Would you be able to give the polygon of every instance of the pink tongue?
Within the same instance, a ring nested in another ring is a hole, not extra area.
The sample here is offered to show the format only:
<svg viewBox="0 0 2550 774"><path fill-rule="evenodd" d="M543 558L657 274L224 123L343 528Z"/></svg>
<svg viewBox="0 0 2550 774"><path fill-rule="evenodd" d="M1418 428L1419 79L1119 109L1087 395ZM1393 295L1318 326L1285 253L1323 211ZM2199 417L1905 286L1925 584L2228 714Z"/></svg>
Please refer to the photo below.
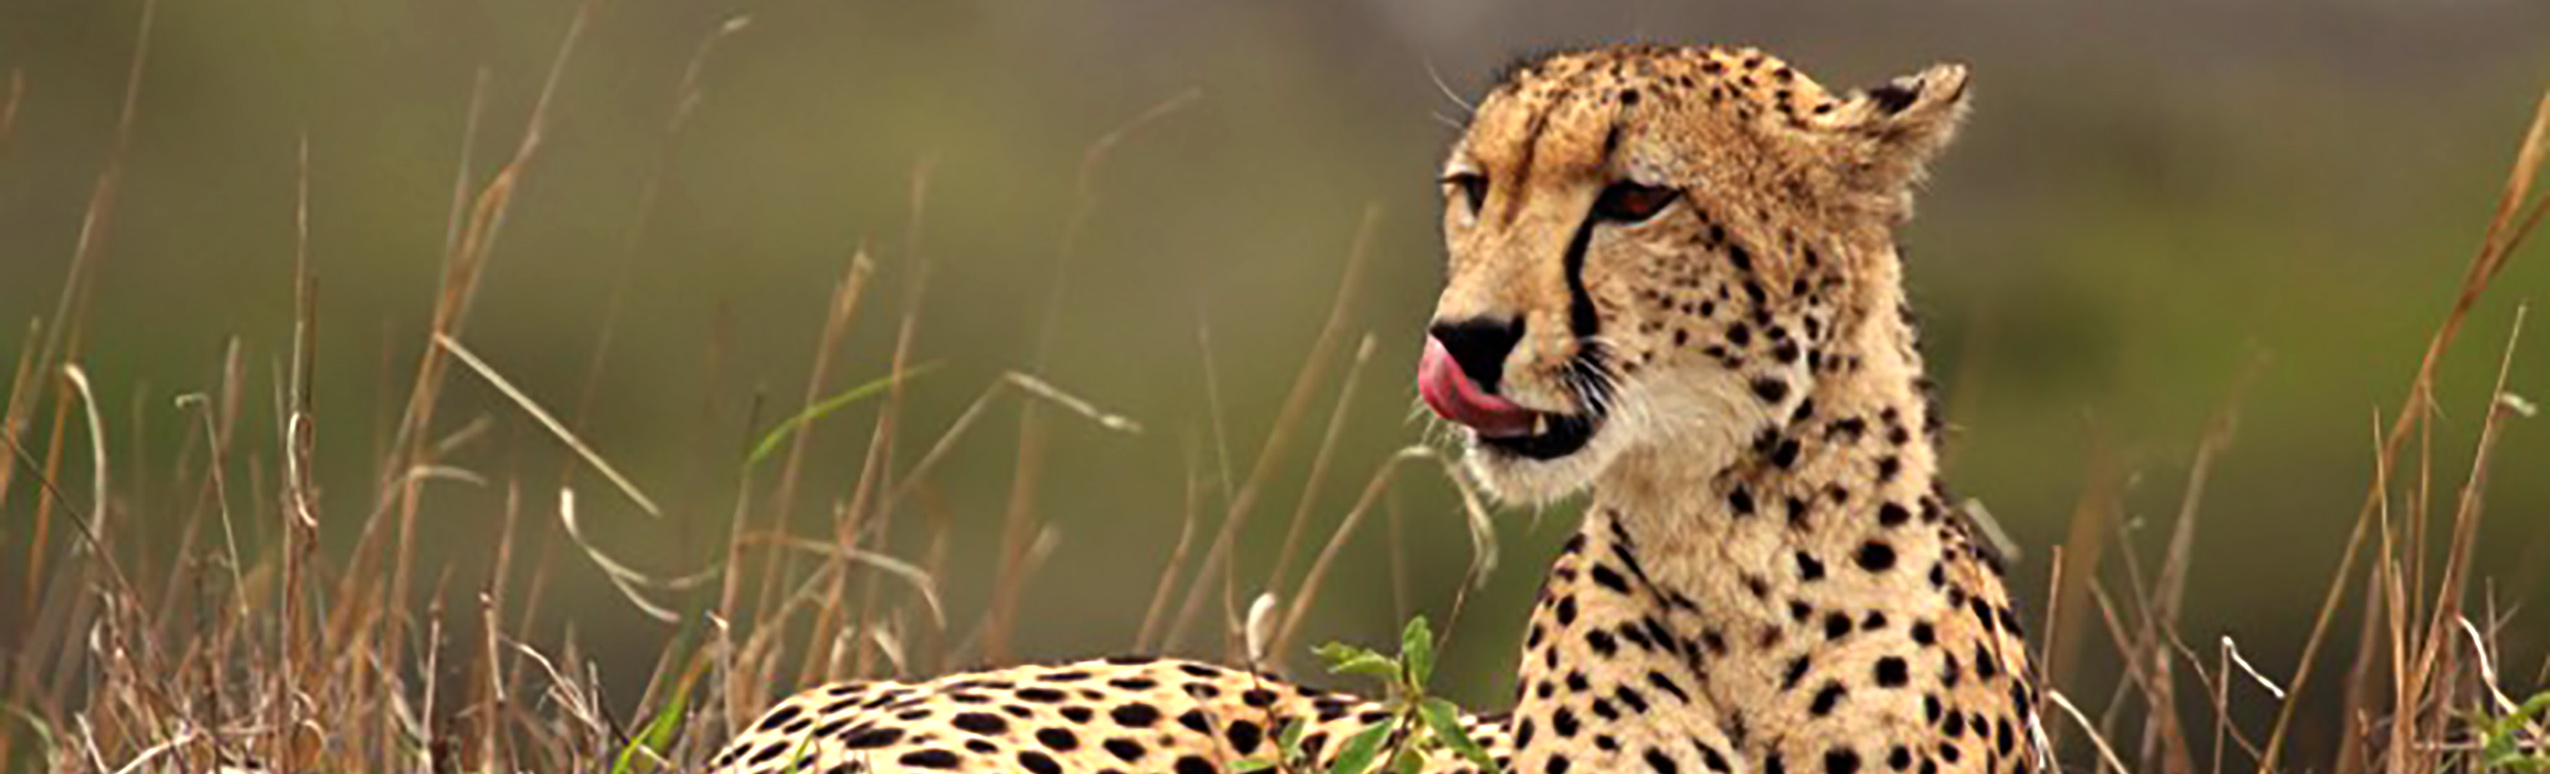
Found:
<svg viewBox="0 0 2550 774"><path fill-rule="evenodd" d="M1500 397L1486 393L1460 370L1458 365L1439 341L1429 336L1418 374L1418 385L1421 396L1433 411L1445 419L1467 426L1488 437L1509 437L1527 435L1532 431L1534 413Z"/></svg>

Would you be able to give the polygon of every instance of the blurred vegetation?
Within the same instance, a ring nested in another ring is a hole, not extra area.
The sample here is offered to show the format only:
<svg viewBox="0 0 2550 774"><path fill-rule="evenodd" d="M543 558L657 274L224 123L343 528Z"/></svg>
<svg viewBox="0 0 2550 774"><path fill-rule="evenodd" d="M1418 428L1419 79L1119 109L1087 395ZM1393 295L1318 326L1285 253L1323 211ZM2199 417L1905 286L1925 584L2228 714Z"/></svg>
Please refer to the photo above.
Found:
<svg viewBox="0 0 2550 774"><path fill-rule="evenodd" d="M2477 243L2550 60L2550 5L2508 0L2455 3L1837 4L1700 8L1668 3L1008 1L867 2L618 0L602 7L564 71L539 157L522 174L463 341L665 505L651 520L583 473L585 533L620 558L669 576L717 563L740 490L766 499L777 472L740 464L753 444L800 407L835 285L864 250L875 275L832 365L835 391L887 374L901 316L917 313L915 360L941 366L908 386L904 465L1005 372L1025 371L1145 428L1135 436L1048 411L1034 512L1058 539L1022 599L1013 653L1049 659L1128 647L1200 480L1205 514L1219 514L1251 465L1336 293L1365 211L1379 212L1345 324L1376 344L1310 519L1323 537L1386 458L1420 436L1407 378L1439 274L1434 171L1466 97L1507 57L1548 46L1632 38L1758 44L1843 87L1958 59L1976 71L1977 113L1903 236L1951 429L1952 482L1986 504L2026 553L2015 578L2042 615L2049 555L2086 501L2147 551L2162 542L2205 427L2251 368L2231 443L2211 469L2181 630L2199 644L2226 633L2269 675L2289 674L2373 472L2374 444ZM173 519L193 493L168 488L198 416L172 400L216 387L226 346L238 342L249 388L234 470L243 546L271 552L279 521L268 487L280 463L279 389L291 357L297 161L307 143L309 259L318 279L314 390L325 550L350 550L427 336L460 171L483 185L519 142L575 3L288 0L250 5L166 2L157 7L111 221L97 228L78 348L121 468L111 519ZM0 57L13 115L0 140L0 350L16 362L29 321L54 319L99 174L110 162L142 11L137 0L0 0ZM419 518L417 606L443 576L456 605L489 574L511 483L519 484L525 552L566 553L536 590L549 612L527 641L583 643L616 702L631 702L677 632L629 606L559 532L550 503L572 456L485 382L456 375L433 435L489 424L443 460L492 483L433 485ZM1344 553L1303 639L1386 642L1408 615L1447 607L1469 558L1456 497L1439 479L1406 475L1388 494L1393 529L1365 528ZM1015 401L995 404L899 518L947 530L898 529L893 554L948 557L940 593L960 630L991 604L1018 453ZM1516 620L1569 517L1501 514L1503 568L1467 602L1433 685L1465 706L1497 707L1508 694ZM2500 611L2550 591L2550 436L2519 422L2501 440L2477 564ZM2550 260L2514 260L2440 376L2437 471L2465 469L2515 307L2550 286ZM806 423L803 482L790 513L745 512L819 538L859 477L876 405L862 402ZM1274 563L1347 359L1339 354L1240 548L1243 601ZM0 655L37 624L27 563L72 541L61 526L33 547L34 490L21 485L0 504ZM2532 614L2503 630L2505 670L2521 684L2542 668L2550 619ZM2511 391L2545 396L2538 346L2516 353ZM1186 94L1178 104L1083 164L1100 137ZM2075 693L2098 697L2116 670L2092 663ZM2116 498L2084 497L2104 465L2122 482ZM166 555L168 545L124 545L132 563ZM2334 731L2334 702L2300 733ZM697 66L696 106L684 113L685 70ZM25 437L52 433L48 407Z"/></svg>

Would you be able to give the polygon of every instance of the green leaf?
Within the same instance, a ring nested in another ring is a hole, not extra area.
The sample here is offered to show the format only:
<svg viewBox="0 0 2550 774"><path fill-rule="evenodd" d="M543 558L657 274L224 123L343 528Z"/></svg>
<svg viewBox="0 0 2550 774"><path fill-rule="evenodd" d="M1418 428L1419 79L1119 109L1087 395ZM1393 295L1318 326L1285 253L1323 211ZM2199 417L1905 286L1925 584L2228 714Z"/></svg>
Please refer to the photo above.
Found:
<svg viewBox="0 0 2550 774"><path fill-rule="evenodd" d="M1273 769L1276 764L1272 760L1256 758L1247 758L1238 760L1232 763L1231 768L1235 774L1247 774L1251 772L1263 771Z"/></svg>
<svg viewBox="0 0 2550 774"><path fill-rule="evenodd" d="M782 422L763 437L746 457L744 467L748 469L755 467L784 441L814 421L850 405L880 394L900 381L915 379L937 368L937 362L923 364L904 370L899 379L891 375L861 384L810 405L802 411Z"/></svg>
<svg viewBox="0 0 2550 774"><path fill-rule="evenodd" d="M1375 655L1368 655L1332 666L1330 672L1337 674L1359 674L1387 680L1396 680L1400 675L1400 666L1397 661Z"/></svg>
<svg viewBox="0 0 2550 774"><path fill-rule="evenodd" d="M1379 654L1355 645L1339 642L1331 642L1317 647L1314 652L1333 667L1350 661L1367 658L1384 658Z"/></svg>
<svg viewBox="0 0 2550 774"><path fill-rule="evenodd" d="M1360 674L1388 680L1398 679L1400 667L1398 661L1363 648L1345 644L1332 642L1317 649L1316 653L1329 663L1329 671L1334 674Z"/></svg>
<svg viewBox="0 0 2550 774"><path fill-rule="evenodd" d="M648 771L653 771L656 763L671 747L681 731L687 712L688 688L687 684L654 714L646 726L618 755L611 769L612 774L637 774L639 765L644 764ZM641 750L654 754L650 756L640 754Z"/></svg>
<svg viewBox="0 0 2550 774"><path fill-rule="evenodd" d="M1399 774L1422 774L1425 761L1425 757L1417 751L1403 747L1399 750L1395 759L1395 768Z"/></svg>
<svg viewBox="0 0 2550 774"><path fill-rule="evenodd" d="M1391 725L1384 723L1370 726L1347 741L1330 770L1331 774L1365 774L1372 767L1389 735Z"/></svg>
<svg viewBox="0 0 2550 774"><path fill-rule="evenodd" d="M1427 698L1418 707L1420 716L1432 733L1433 738L1484 770L1495 770L1490 757L1484 748L1468 736L1460 721L1460 709L1450 701L1439 698Z"/></svg>
<svg viewBox="0 0 2550 774"><path fill-rule="evenodd" d="M1429 679L1435 663L1433 635L1426 619L1421 615L1411 619L1403 630L1401 649L1402 658L1407 666L1412 687L1423 687Z"/></svg>

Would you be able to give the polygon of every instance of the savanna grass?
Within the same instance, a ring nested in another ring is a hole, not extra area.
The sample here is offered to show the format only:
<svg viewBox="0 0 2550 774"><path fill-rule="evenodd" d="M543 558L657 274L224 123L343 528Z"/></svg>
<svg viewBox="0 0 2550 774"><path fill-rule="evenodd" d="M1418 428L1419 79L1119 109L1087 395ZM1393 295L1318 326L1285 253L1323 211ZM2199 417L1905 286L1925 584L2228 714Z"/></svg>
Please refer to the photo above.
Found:
<svg viewBox="0 0 2550 774"><path fill-rule="evenodd" d="M743 721L794 686L1012 657L1019 607L1058 529L1037 507L1050 422L1085 422L1121 434L1145 429L1038 376L1050 346L1040 338L1028 366L993 379L947 427L914 429L902 408L911 389L970 389L936 382L915 334L929 286L924 234L930 165L913 171L892 363L884 374L838 374L850 331L875 314L881 265L863 247L844 261L798 401L752 409L717 562L689 577L650 575L604 553L574 519L577 494L608 493L659 519L664 509L577 432L597 392L624 288L617 289L581 393L546 397L518 387L470 348L468 322L523 179L536 175L551 103L595 8L589 1L567 31L511 156L483 181L466 161L456 173L434 310L362 514L320 513L309 470L319 440L310 385L322 297L308 251L307 153L303 152L289 366L261 385L232 338L213 382L179 398L188 438L171 463L107 443L113 426L90 388L82 333L139 103L155 6L144 5L112 153L98 176L52 315L29 322L6 382L0 500L33 503L7 566L24 576L26 629L0 634L0 767L67 772L211 771L224 766L282 771L663 771L695 769ZM2550 210L2531 189L2550 150L2550 96L2545 94L2452 309L2438 324L2400 407L2373 418L2374 478L2324 591L2303 657L2288 676L2252 665L2232 639L2193 640L2178 627L2210 469L2231 447L2245 373L2201 434L2183 498L2156 566L2145 567L2114 519L2121 470L2091 475L2048 593L2046 718L2070 767L2175 774L2327 770L2348 774L2549 770L2550 697L2530 696L2494 641L2505 618L2473 562L2498 435L2532 406L2507 388L2522 325L2507 334L2473 460L2458 491L2437 492L2435 372L2496 277ZM1316 555L1307 542L1350 410L1374 341L1348 324L1378 213L1369 211L1346 260L1332 308L1244 476L1236 478L1207 327L1198 324L1213 412L1209 438L1188 438L1187 513L1131 645L1136 650L1192 650L1202 627L1218 629L1225 659L1281 669L1342 553L1376 513L1386 514L1395 565L1402 531L1454 528L1401 522L1389 494L1411 469L1451 480L1461 500L1474 582L1493 570L1497 549L1486 507L1437 448L1412 445L1373 470ZM963 443L971 428L1008 410L1020 421L989 610L946 610L938 593L952 519L927 493L929 476L954 455L988 453ZM666 623L659 657L634 700L608 698L580 643L537 640L551 579L579 560L602 573L633 606ZM483 578L419 565L411 547L422 503L452 480L503 486L503 537ZM514 407L520 443L559 443L573 461L551 485L457 467L450 452L490 434L487 419L450 426L436 411L455 374L494 388ZM848 406L875 407L856 481L823 535L791 534L782 520L804 494L810 431L842 432ZM1327 389L1338 389L1276 559L1262 580L1241 578L1235 545ZM1165 100L1089 145L1055 257L1044 332L1070 310L1063 292L1110 153L1203 97L1193 91ZM676 108L623 249L636 250L702 88L700 73L741 18L705 34L674 93ZM2334 750L2296 750L2298 711L2315 692L2338 692L2345 721ZM2107 648L2124 668L2115 694L2088 703L2063 691L2085 648ZM518 525L552 517L565 545L517 546ZM922 529L935 549L915 561L887 550L896 530ZM1393 688L1411 697L1409 728L1439 722L1419 680ZM0 152L6 152L25 80L15 72L0 111ZM2263 700L2277 707L2271 727L2240 728L2231 705ZM241 427L244 404L270 399L281 407L278 427ZM463 159L473 159L486 99L485 76L469 107ZM180 499L142 504L129 488L148 475ZM1354 649L1330 649L1331 658L1379 660L1403 677L1413 664ZM354 530L349 550L324 551L321 530ZM1402 643L1430 672L1434 635ZM2347 630L2337 626L2351 593L2364 612Z"/></svg>

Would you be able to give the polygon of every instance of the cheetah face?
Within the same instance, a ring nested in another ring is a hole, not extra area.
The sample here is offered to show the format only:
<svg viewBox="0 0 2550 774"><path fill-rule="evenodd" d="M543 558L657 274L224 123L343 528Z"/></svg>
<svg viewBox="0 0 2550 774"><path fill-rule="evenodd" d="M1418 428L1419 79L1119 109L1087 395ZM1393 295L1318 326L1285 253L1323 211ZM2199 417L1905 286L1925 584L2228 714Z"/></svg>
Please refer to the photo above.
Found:
<svg viewBox="0 0 2550 774"><path fill-rule="evenodd" d="M1631 457L1678 456L1678 468L1716 468L1689 455L1732 455L1765 426L1786 416L1814 389L1821 354L1870 304L1852 278L1891 264L1889 228L1908 214L1908 191L1963 111L1964 69L1946 66L1837 98L1789 67L1756 51L1649 47L1561 54L1521 67L1488 95L1450 154L1442 176L1448 269L1418 373L1419 394L1438 416L1459 427L1471 471L1500 499L1539 503L1571 494Z"/></svg>

